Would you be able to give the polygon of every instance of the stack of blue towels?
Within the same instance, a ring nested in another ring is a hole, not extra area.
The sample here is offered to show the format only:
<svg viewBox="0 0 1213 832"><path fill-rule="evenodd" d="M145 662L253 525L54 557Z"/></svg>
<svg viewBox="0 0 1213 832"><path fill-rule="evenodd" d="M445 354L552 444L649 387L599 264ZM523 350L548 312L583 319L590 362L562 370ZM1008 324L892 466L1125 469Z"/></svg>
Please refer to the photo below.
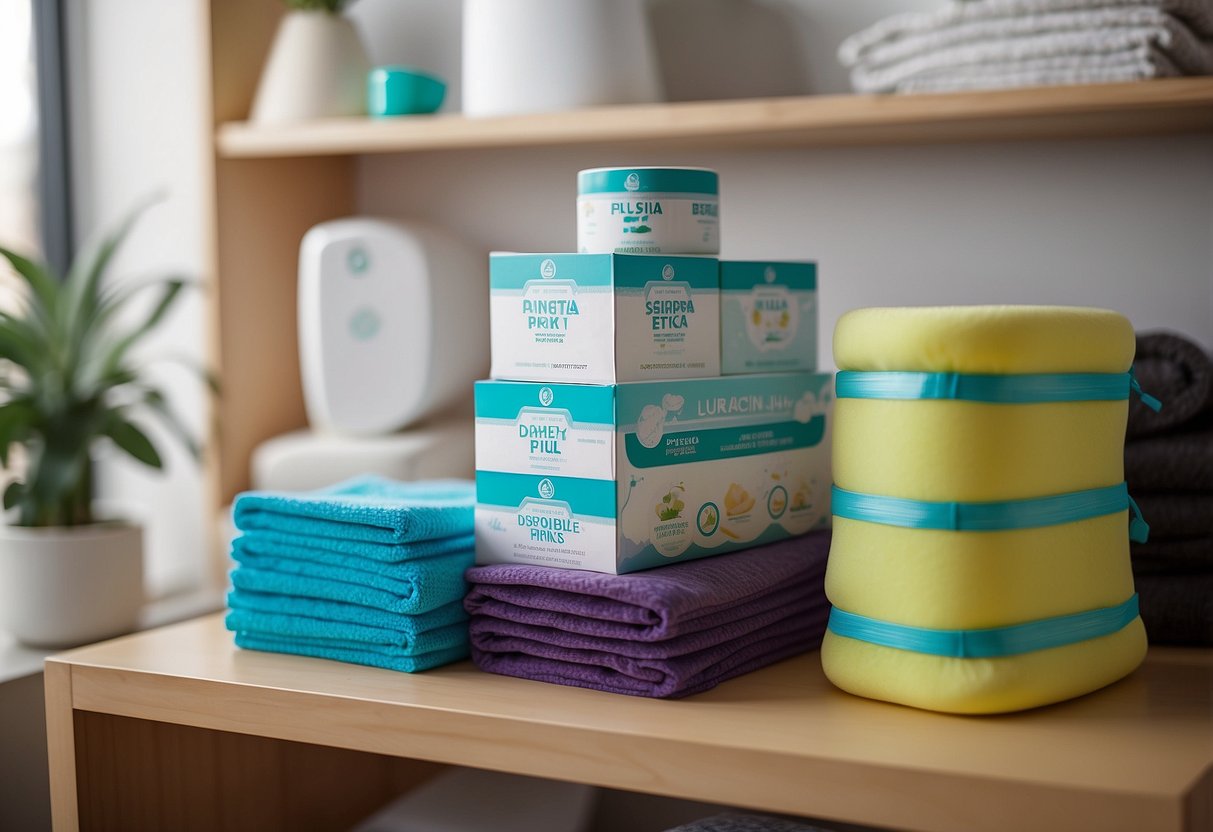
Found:
<svg viewBox="0 0 1213 832"><path fill-rule="evenodd" d="M467 588L462 574L473 562L474 484L463 481L402 483L368 475L311 493L246 492L234 503L234 523L240 534L233 543L234 569L226 625L242 648L326 658L409 672L424 670L462 659L468 654L467 616L461 602Z"/></svg>

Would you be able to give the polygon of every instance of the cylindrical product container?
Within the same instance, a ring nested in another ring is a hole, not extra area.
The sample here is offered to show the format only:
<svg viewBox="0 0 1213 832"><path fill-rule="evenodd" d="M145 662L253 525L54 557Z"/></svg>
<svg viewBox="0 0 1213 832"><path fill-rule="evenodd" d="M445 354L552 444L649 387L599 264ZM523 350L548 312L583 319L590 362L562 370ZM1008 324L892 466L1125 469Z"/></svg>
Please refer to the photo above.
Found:
<svg viewBox="0 0 1213 832"><path fill-rule="evenodd" d="M470 116L494 116L570 110L579 108L634 103L649 103L661 100L661 84L643 0L465 0L463 14L462 98L464 113Z"/></svg>
<svg viewBox="0 0 1213 832"><path fill-rule="evenodd" d="M834 684L854 694L940 711L987 714L1033 707L1088 693L1129 674L1143 659L1146 647L1130 566L1128 540L1146 530L1124 485L1123 448L1135 337L1128 319L1106 310L1053 307L947 307L857 310L842 316L834 334L834 354L838 367L833 445L833 538L825 589L834 609L822 652L823 669Z"/></svg>
<svg viewBox="0 0 1213 832"><path fill-rule="evenodd" d="M578 251L584 253L684 254L715 255L720 251L718 176L713 170L689 167L616 167L583 170L578 175L577 220Z"/></svg>

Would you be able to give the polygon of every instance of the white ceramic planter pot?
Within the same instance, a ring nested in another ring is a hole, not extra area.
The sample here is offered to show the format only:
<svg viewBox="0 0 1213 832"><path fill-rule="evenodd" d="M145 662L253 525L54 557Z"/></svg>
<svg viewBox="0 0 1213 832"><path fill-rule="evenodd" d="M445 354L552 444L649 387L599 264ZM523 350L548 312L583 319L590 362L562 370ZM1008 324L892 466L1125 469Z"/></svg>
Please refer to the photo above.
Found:
<svg viewBox="0 0 1213 832"><path fill-rule="evenodd" d="M262 124L281 124L317 118L365 115L367 74L370 68L363 44L349 19L322 11L292 11L283 16L259 81L250 116L251 121Z"/></svg>
<svg viewBox="0 0 1213 832"><path fill-rule="evenodd" d="M463 26L463 105L466 115L480 116L565 110L593 106L660 101L661 91L643 0L465 0Z"/></svg>
<svg viewBox="0 0 1213 832"><path fill-rule="evenodd" d="M23 643L36 647L61 648L93 642L132 631L144 602L142 530L138 525L105 523L75 528L34 528L0 525L0 625Z"/></svg>

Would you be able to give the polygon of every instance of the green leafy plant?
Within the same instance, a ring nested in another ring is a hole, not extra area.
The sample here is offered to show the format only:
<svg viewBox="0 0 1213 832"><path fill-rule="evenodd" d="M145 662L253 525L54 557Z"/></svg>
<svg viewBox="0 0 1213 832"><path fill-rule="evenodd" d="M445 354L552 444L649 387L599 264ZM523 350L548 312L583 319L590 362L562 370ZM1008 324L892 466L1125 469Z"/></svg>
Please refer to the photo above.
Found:
<svg viewBox="0 0 1213 832"><path fill-rule="evenodd" d="M78 257L63 280L57 279L46 266L0 246L0 251L29 289L24 307L19 313L0 312L0 464L7 468L13 445L25 447L27 465L24 478L9 485L2 496L4 509L16 509L18 526L74 526L93 522L92 449L98 441L108 440L135 459L155 469L163 466L161 455L134 418L143 413L159 420L198 458L198 445L169 406L163 392L146 382L144 369L132 359L132 348L162 323L188 281L173 276L134 286L105 286L102 281L113 257L143 209L138 209L86 256ZM155 302L134 324L129 323L128 307L133 299L149 291L156 293ZM203 370L195 368L213 389L216 382Z"/></svg>
<svg viewBox="0 0 1213 832"><path fill-rule="evenodd" d="M349 2L349 0L285 0L287 6L295 10L325 11L331 14L339 14Z"/></svg>

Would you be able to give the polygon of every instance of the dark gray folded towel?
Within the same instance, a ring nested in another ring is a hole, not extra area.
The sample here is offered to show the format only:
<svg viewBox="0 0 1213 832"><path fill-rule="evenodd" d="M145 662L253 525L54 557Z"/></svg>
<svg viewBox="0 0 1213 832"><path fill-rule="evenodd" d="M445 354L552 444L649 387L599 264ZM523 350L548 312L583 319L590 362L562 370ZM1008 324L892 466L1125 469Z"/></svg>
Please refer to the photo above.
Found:
<svg viewBox="0 0 1213 832"><path fill-rule="evenodd" d="M1131 543L1131 553L1133 569L1137 574L1176 574L1198 572L1213 572L1213 536L1165 541L1151 541L1143 544Z"/></svg>
<svg viewBox="0 0 1213 832"><path fill-rule="evenodd" d="M1200 574L1164 575L1137 575L1136 588L1139 596L1140 612L1150 643L1162 644L1213 646L1213 571Z"/></svg>
<svg viewBox="0 0 1213 832"><path fill-rule="evenodd" d="M1133 496L1150 528L1149 538L1151 542L1159 542L1213 536L1213 490L1193 492L1148 492L1134 491Z"/></svg>
<svg viewBox="0 0 1213 832"><path fill-rule="evenodd" d="M1213 359L1199 346L1181 336L1166 332L1138 334L1134 372L1143 390L1163 402L1163 409L1156 414L1136 398L1130 400L1127 435L1130 439L1176 429L1213 412Z"/></svg>
<svg viewBox="0 0 1213 832"><path fill-rule="evenodd" d="M826 832L819 827L810 826L800 822L777 817L749 814L734 813L730 812L706 818L676 827L666 832Z"/></svg>
<svg viewBox="0 0 1213 832"><path fill-rule="evenodd" d="M1128 442L1125 448L1125 476L1131 493L1150 491L1188 491L1213 490L1213 426L1199 429L1144 438Z"/></svg>

